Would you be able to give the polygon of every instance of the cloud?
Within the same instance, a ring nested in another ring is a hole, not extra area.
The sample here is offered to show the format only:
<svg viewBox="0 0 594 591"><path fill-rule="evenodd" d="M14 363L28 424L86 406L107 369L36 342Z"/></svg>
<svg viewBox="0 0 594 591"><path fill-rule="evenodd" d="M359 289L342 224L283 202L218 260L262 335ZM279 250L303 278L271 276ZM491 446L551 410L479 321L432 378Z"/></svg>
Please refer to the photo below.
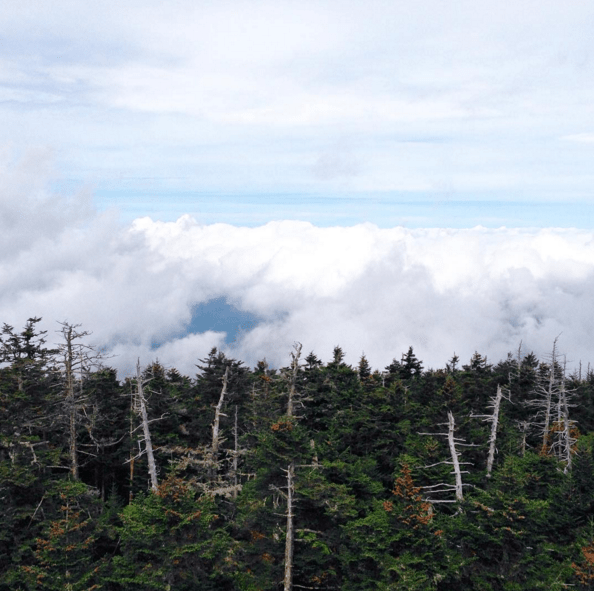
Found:
<svg viewBox="0 0 594 591"><path fill-rule="evenodd" d="M487 191L514 192L534 201L546 192L566 201L568 192L583 197L591 186L589 155L559 149L556 139L568 136L592 119L591 3L520 0L511 6L491 1L458 3L456 11L436 0L374 1L366 2L328 0L295 2L259 0L209 2L105 1L97 4L60 0L42 4L24 0L3 8L0 20L3 52L0 61L0 142L13 143L20 151L28 145L56 145L57 166L66 178L104 186L122 178L139 180L133 189L145 188L147 178L154 179L151 196L170 195L178 188L188 191L213 190L339 192L344 190L343 178L353 191L428 191L445 184L471 200ZM326 147L344 139L357 147L356 154L333 154Z"/></svg>
<svg viewBox="0 0 594 591"><path fill-rule="evenodd" d="M559 229L433 229L379 228L372 224L321 228L306 222L278 221L252 228L221 224L201 225L187 215L170 224L142 217L124 226L113 215L94 212L85 193L61 197L46 189L52 174L47 154L37 152L18 162L5 165L0 178L0 233L3 241L0 260L0 320L20 328L31 315L43 316L51 341L59 327L55 321L80 323L93 333L92 342L117 355L108 362L125 373L133 369L137 356L144 365L155 359L193 375L196 362L215 346L252 365L264 356L274 365L286 365L294 340L328 360L335 345L343 346L349 362L356 363L363 350L374 367L382 368L412 345L426 366L441 367L455 352L467 361L475 350L496 361L523 343L525 349L544 355L561 332L560 346L572 361L593 362L594 234L590 231ZM255 321L232 342L218 329L192 334L197 305L225 301L225 313L237 310Z"/></svg>

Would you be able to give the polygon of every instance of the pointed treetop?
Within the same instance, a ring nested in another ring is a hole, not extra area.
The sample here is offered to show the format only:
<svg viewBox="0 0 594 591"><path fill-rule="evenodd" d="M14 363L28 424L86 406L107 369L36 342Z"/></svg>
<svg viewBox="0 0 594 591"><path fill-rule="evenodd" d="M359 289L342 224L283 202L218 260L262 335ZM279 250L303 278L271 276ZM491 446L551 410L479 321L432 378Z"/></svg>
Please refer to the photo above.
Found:
<svg viewBox="0 0 594 591"><path fill-rule="evenodd" d="M364 353L363 353L360 359L358 367L358 371L360 379L365 379L371 376L371 367Z"/></svg>

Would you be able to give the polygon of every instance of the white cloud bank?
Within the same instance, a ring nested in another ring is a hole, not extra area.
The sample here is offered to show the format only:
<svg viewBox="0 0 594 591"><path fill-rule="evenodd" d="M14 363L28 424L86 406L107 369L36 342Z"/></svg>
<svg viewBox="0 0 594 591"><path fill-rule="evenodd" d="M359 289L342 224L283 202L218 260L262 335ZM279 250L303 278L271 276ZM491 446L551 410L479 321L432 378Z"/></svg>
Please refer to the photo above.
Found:
<svg viewBox="0 0 594 591"><path fill-rule="evenodd" d="M0 171L0 320L20 328L31 315L42 316L50 332L59 328L55 321L69 320L93 332L92 340L118 354L109 363L126 373L140 356L143 364L156 359L193 375L196 363L214 345L251 364L265 356L273 365L286 364L294 340L328 360L335 345L343 346L349 362L356 363L363 350L374 367L382 368L412 345L426 366L441 367L455 351L466 362L476 349L495 362L524 342L524 348L543 356L551 347L554 338L562 333L560 346L572 361L594 361L594 314L594 232L564 229L521 230L473 228L468 230L380 228L368 223L350 227L318 228L306 222L278 221L254 228L217 224L203 226L186 216L171 224L141 218L124 227L113 217L95 214L86 195L61 198L45 191L48 171L45 155L32 154L29 159ZM223 297L238 308L263 318L261 323L227 348L223 333L186 334L193 305Z"/></svg>

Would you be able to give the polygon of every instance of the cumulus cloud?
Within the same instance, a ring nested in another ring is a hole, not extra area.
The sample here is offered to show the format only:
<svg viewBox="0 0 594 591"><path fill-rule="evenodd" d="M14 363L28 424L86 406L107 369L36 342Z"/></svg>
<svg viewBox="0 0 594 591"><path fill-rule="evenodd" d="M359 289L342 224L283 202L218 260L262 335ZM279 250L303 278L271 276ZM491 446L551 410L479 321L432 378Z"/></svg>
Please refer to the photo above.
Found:
<svg viewBox="0 0 594 591"><path fill-rule="evenodd" d="M287 364L294 340L328 360L335 345L343 346L349 362L356 363L363 350L374 367L382 368L412 345L426 366L442 367L455 351L465 361L477 350L495 361L522 345L542 356L550 349L553 339L562 333L560 346L572 361L594 362L592 301L594 292L594 232L568 229L433 229L379 228L372 224L321 228L307 222L278 221L252 228L220 224L202 225L187 215L170 224L142 217L124 226L114 216L95 213L85 193L63 197L47 191L51 168L47 154L37 152L0 172L0 233L3 243L0 259L0 320L20 328L31 315L42 316L52 339L59 320L80 323L93 334L91 341L115 355L109 362L124 374L132 369L138 356L143 364L155 359L193 375L196 361L215 346L252 365L264 356L275 366ZM224 333L211 330L195 334L188 331L198 304L220 299L261 320L229 343Z"/></svg>

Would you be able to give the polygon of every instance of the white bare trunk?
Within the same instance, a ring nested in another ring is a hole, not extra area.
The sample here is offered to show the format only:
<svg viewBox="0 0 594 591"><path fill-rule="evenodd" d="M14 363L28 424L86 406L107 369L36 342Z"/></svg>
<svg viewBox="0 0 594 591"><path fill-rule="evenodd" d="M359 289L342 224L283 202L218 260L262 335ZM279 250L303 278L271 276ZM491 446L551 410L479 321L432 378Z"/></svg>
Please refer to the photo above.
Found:
<svg viewBox="0 0 594 591"><path fill-rule="evenodd" d="M497 393L493 401L493 413L491 417L491 432L489 442L489 449L487 463L487 477L490 478L491 476L496 448L496 442L500 407L503 394L500 384L497 388Z"/></svg>
<svg viewBox="0 0 594 591"><path fill-rule="evenodd" d="M569 418L569 403L568 398L569 394L565 387L565 383L562 382L559 395L559 404L561 416L560 423L563 427L560 437L559 448L559 459L565 463L564 473L571 471L572 465L572 459L574 451L574 446L577 440L575 436L572 432L575 422Z"/></svg>
<svg viewBox="0 0 594 591"><path fill-rule="evenodd" d="M463 500L463 488L461 472L458 454L456 449L454 433L455 433L455 423L453 414L448 410L448 440L455 477L455 490L456 500L461 501Z"/></svg>
<svg viewBox="0 0 594 591"><path fill-rule="evenodd" d="M129 481L130 485L129 496L129 503L131 503L133 499L134 466L135 461L134 436L134 415L136 411L135 406L135 399L133 391L131 389L130 404L130 423L129 427L130 449L130 456L129 461L130 465L129 472Z"/></svg>
<svg viewBox="0 0 594 591"><path fill-rule="evenodd" d="M227 366L223 379L223 384L219 400L215 409L215 415L212 427L212 440L210 464L209 471L212 479L216 476L218 465L218 458L220 442L220 419L223 415L222 410L225 396L227 391L229 372L229 367Z"/></svg>
<svg viewBox="0 0 594 591"><path fill-rule="evenodd" d="M148 416L146 406L146 401L143 390L143 385L140 367L140 363L138 360L137 367L137 395L140 408L143 429L145 449L147 456L149 472L151 483L151 488L153 492L157 491L158 487L157 471L153 451L150 432Z"/></svg>
<svg viewBox="0 0 594 591"><path fill-rule="evenodd" d="M542 453L548 453L551 443L550 425L551 421L553 398L556 388L555 372L557 356L556 355L556 339L555 339L552 352L550 365L548 385L544 393L545 394L543 404L544 416L544 420L542 438Z"/></svg>
<svg viewBox="0 0 594 591"><path fill-rule="evenodd" d="M220 419L228 384L229 368L227 366L223 379L223 385L218 403L215 409L215 416L212 428L212 448L215 464L217 459L219 447Z"/></svg>
<svg viewBox="0 0 594 591"><path fill-rule="evenodd" d="M293 497L294 489L293 491L294 463L291 463L287 471L287 512L286 535L284 569L284 591L291 591L293 586L292 581L293 560L294 532Z"/></svg>
<svg viewBox="0 0 594 591"><path fill-rule="evenodd" d="M284 567L284 591L291 591L293 587L292 579L293 575L294 531L294 510L293 506L295 465L292 461L287 470L287 512L285 552ZM299 362L302 346L300 343L296 343L294 347L295 351L291 353L292 359L291 370L291 375L287 408L287 416L291 418L294 414L294 410L297 378L299 366Z"/></svg>
<svg viewBox="0 0 594 591"><path fill-rule="evenodd" d="M236 404L235 408L234 427L234 450L232 467L233 471L233 498L236 499L238 492L238 457L239 453L238 440L238 407Z"/></svg>
<svg viewBox="0 0 594 591"><path fill-rule="evenodd" d="M291 418L294 414L294 411L297 377L299 366L299 360L301 353L302 346L301 343L296 343L294 347L296 351L291 353L292 359L291 370L291 375L287 408L287 416Z"/></svg>
<svg viewBox="0 0 594 591"><path fill-rule="evenodd" d="M65 355L64 361L65 377L66 402L68 411L69 429L69 444L70 474L74 480L79 480L79 471L77 445L76 403L75 396L73 346L73 330L70 325L64 332L64 336L66 340Z"/></svg>
<svg viewBox="0 0 594 591"><path fill-rule="evenodd" d="M69 469L71 477L75 480L79 480L79 453L77 441L77 433L79 429L82 415L80 411L84 406L83 387L84 375L90 365L97 365L102 356L95 352L91 346L78 342L81 339L89 335L87 331L79 331L78 326L63 322L60 332L64 340L58 347L57 352L59 356L55 357L55 363L63 368L63 378L62 385L64 397L64 419L68 426L68 443ZM79 373L79 391L76 391L77 373Z"/></svg>

